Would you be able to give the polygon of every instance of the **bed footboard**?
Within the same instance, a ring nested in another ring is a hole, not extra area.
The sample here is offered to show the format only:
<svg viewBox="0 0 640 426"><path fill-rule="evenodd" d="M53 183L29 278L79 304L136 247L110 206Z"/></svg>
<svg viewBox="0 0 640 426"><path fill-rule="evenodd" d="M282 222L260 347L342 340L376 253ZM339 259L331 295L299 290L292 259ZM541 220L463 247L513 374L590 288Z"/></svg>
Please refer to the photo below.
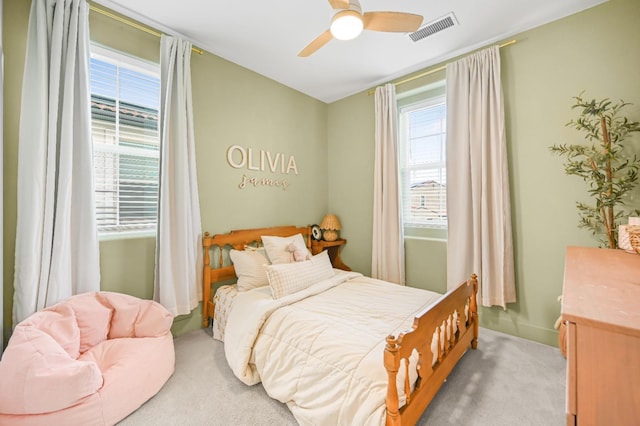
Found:
<svg viewBox="0 0 640 426"><path fill-rule="evenodd" d="M478 288L477 276L473 274L470 279L448 292L434 304L430 306L417 316L411 329L398 335L387 337L384 358L384 363L388 376L388 384L386 402L386 425L414 425L422 414L458 361L469 347L477 349L478 325L478 317L476 297ZM418 378L412 391L409 379L409 359L415 349L419 355L416 367ZM407 401L400 407L397 385L397 377L401 364L404 371L404 392ZM437 340L437 349L435 355L432 347L433 338Z"/></svg>

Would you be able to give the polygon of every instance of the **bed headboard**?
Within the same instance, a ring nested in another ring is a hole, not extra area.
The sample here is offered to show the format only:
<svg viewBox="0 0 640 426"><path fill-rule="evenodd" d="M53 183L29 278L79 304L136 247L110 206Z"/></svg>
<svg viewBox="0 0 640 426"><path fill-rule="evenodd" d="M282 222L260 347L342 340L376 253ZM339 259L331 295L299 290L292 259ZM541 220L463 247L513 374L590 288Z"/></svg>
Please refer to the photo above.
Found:
<svg viewBox="0 0 640 426"><path fill-rule="evenodd" d="M233 249L242 250L249 245L262 246L261 236L266 235L273 236L286 237L301 233L305 239L307 246L310 250L311 240L310 235L312 227L278 226L263 228L234 230L226 234L218 234L211 236L209 232L205 232L203 236L203 246L204 250L203 261L203 298L202 321L203 327L208 327L209 319L213 318L215 306L212 299L212 285L220 282L232 280L237 278L233 264L225 261L224 254ZM211 251L216 251L218 258L215 265L211 265Z"/></svg>

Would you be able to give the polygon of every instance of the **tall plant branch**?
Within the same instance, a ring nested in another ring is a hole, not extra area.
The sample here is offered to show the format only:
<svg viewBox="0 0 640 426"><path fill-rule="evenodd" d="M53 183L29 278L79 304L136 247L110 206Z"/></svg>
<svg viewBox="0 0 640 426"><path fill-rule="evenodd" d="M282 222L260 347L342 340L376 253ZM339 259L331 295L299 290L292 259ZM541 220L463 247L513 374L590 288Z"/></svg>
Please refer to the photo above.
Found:
<svg viewBox="0 0 640 426"><path fill-rule="evenodd" d="M605 116L601 114L600 121L604 146L605 147L606 163L605 169L606 175L606 198L611 199L613 194L613 190L612 183L613 179L611 155L611 141L607 126L607 120ZM614 213L613 204L606 207L606 215L603 211L603 216L606 230L609 242L609 248L616 248Z"/></svg>
<svg viewBox="0 0 640 426"><path fill-rule="evenodd" d="M585 137L592 145L555 145L549 148L552 153L568 157L565 166L565 173L569 175L577 175L589 184L589 192L595 199L596 203L594 207L583 203L577 203L580 218L578 227L587 228L596 236L605 235L601 240L602 244L612 248L617 248L617 221L624 216L624 211L618 207L623 206L626 194L634 188L637 183L640 164L636 156L625 158L622 142L629 134L640 131L640 123L619 116L620 111L628 104L623 101L613 104L609 99L585 101L581 92L572 108L582 109L579 117L566 124L586 133Z"/></svg>

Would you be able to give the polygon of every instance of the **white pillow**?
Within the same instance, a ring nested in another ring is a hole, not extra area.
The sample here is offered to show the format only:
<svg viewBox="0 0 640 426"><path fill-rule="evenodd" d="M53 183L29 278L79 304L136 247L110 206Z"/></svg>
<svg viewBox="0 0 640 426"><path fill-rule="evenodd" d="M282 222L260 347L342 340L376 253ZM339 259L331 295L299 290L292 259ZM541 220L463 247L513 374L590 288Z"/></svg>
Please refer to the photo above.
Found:
<svg viewBox="0 0 640 426"><path fill-rule="evenodd" d="M238 278L237 283L238 291L247 291L251 289L269 285L265 267L269 262L264 250L247 250L241 251L232 249L229 254L234 266L236 274Z"/></svg>
<svg viewBox="0 0 640 426"><path fill-rule="evenodd" d="M266 266L266 271L273 298L277 299L304 289L323 280L333 277L335 274L328 255L327 251L323 251L307 261L281 264L274 264Z"/></svg>
<svg viewBox="0 0 640 426"><path fill-rule="evenodd" d="M305 254L298 257L308 261L311 257L311 254L306 247L303 235L299 233L289 237L265 236L261 236L262 242L268 257L271 263L274 264L290 263L295 262L294 251ZM291 250L290 245L293 243L295 250Z"/></svg>

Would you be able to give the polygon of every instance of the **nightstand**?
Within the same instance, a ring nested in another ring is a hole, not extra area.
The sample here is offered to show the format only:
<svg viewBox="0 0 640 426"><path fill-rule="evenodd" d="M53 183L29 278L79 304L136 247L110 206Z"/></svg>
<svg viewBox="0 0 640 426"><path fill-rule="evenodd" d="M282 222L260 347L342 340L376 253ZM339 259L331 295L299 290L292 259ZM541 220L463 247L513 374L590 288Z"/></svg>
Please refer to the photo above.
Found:
<svg viewBox="0 0 640 426"><path fill-rule="evenodd" d="M334 268L341 269L347 271L351 271L351 268L344 264L341 259L340 254L341 247L346 244L346 239L338 239L334 241L324 241L312 240L311 245L311 252L314 256L324 250L328 251L329 257Z"/></svg>

